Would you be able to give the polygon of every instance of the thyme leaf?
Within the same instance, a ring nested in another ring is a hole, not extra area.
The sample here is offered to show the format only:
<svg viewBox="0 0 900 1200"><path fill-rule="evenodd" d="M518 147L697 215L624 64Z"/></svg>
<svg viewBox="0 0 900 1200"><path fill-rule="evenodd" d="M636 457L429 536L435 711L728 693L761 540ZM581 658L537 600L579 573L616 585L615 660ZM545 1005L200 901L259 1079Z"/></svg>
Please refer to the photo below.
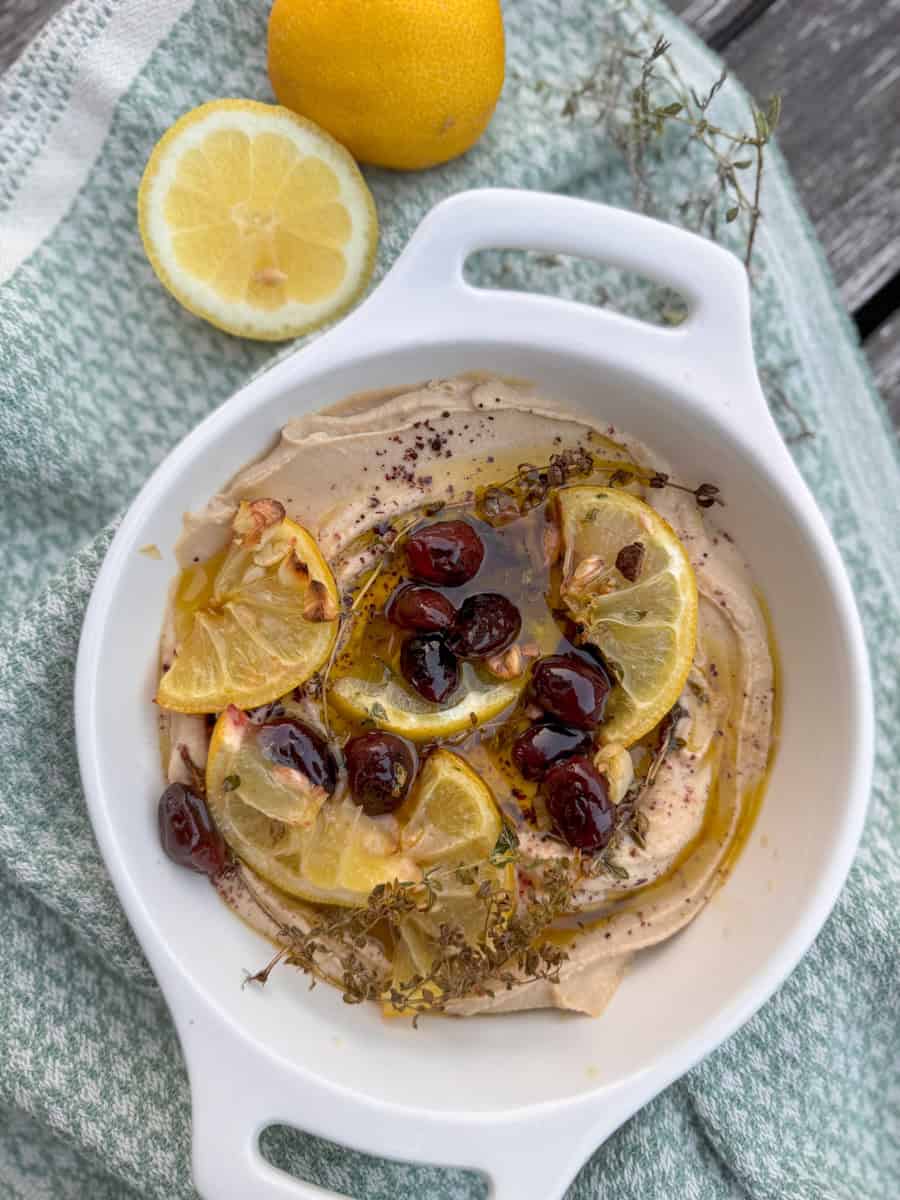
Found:
<svg viewBox="0 0 900 1200"><path fill-rule="evenodd" d="M504 821L500 833L490 856L490 862L495 866L503 866L516 860L518 854L519 840L516 830L510 823Z"/></svg>

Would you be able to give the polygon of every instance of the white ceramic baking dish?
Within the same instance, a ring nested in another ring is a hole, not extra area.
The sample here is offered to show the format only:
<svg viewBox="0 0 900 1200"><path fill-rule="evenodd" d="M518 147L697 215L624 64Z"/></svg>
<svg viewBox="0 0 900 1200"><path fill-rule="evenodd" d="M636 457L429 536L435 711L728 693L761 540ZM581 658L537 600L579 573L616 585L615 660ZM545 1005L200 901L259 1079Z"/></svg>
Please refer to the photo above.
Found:
<svg viewBox="0 0 900 1200"><path fill-rule="evenodd" d="M288 357L227 401L174 450L136 498L110 547L87 612L78 661L76 692L77 738L84 787L97 838L119 896L172 1010L187 1063L193 1099L193 1169L196 1186L207 1200L310 1200L327 1194L272 1167L259 1154L257 1136L268 1123L282 1122L380 1156L481 1169L496 1200L558 1200L587 1155L638 1108L739 1028L792 970L823 924L847 873L864 821L872 759L872 712L864 644L850 586L828 530L776 431L759 386L752 352L747 277L737 259L703 239L643 217L577 200L514 190L460 194L433 209L373 296L331 332ZM635 434L675 466L681 479L718 482L728 503L723 519L748 557L771 610L783 668L781 746L756 830L725 886L689 929L638 959L605 1015L595 1020L550 1012L460 1020L385 1021L373 1006L349 1007L327 986L311 991L298 971L277 970L265 988L241 988L242 970L262 965L268 946L229 913L204 879L172 866L159 848L154 815L161 782L153 706L157 637L183 511L203 504L238 467L268 446L287 419L356 392L475 369L532 379L549 395ZM475 289L463 280L463 263L473 251L491 247L563 252L595 259L668 283L689 301L689 317L678 328L662 328L559 299ZM164 549L163 563L137 553L148 542Z"/></svg>

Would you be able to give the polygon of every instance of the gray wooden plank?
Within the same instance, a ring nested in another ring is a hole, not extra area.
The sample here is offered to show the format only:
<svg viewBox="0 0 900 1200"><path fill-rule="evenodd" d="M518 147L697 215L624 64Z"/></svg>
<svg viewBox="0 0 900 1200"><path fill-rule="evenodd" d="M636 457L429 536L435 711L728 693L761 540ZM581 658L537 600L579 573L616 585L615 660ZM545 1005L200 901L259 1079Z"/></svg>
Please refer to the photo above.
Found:
<svg viewBox="0 0 900 1200"><path fill-rule="evenodd" d="M900 0L777 0L724 49L726 63L759 100L779 91L785 98L779 140L808 211L822 240L847 306L854 311L900 269ZM675 7L706 38L747 7L746 0L676 0Z"/></svg>
<svg viewBox="0 0 900 1200"><path fill-rule="evenodd" d="M884 322L866 340L864 347L875 377L876 384L887 405L889 413L895 428L900 429L900 309Z"/></svg>
<svg viewBox="0 0 900 1200"><path fill-rule="evenodd" d="M724 29L740 16L752 7L752 0L668 0L669 8L684 20L697 33L705 40Z"/></svg>
<svg viewBox="0 0 900 1200"><path fill-rule="evenodd" d="M48 19L61 7L65 0L1 0L0 5L0 72L16 59L29 41L38 33Z"/></svg>

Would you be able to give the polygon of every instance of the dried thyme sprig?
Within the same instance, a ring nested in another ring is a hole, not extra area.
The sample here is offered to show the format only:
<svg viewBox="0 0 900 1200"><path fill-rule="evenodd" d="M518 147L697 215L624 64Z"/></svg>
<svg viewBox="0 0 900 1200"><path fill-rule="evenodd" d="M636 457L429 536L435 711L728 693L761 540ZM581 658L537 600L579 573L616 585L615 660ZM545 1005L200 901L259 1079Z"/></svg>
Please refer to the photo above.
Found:
<svg viewBox="0 0 900 1200"><path fill-rule="evenodd" d="M682 143L666 147L669 162L696 146L710 159L711 174L678 206L686 225L717 240L724 225L743 224L745 265L750 266L761 215L761 189L767 148L781 116L781 97L773 96L763 107L751 107L749 129L730 130L715 120L716 102L729 77L724 71L703 95L685 83L668 41L661 36L652 18L635 0L623 0L607 6L601 18L603 54L590 76L562 96L561 115L567 120L589 122L620 152L632 181L633 207L655 215L653 168L663 160L662 136L682 134ZM535 85L535 91L561 91L542 80Z"/></svg>
<svg viewBox="0 0 900 1200"><path fill-rule="evenodd" d="M575 478L589 476L596 468L595 458L585 448L575 448L552 455L549 463L541 467L521 463L515 474L501 484L488 486L479 492L476 505L479 516L492 525L502 525L525 515L544 501L552 488L561 486Z"/></svg>
<svg viewBox="0 0 900 1200"><path fill-rule="evenodd" d="M646 481L648 486L655 489L670 487L693 495L699 507L708 508L716 504L725 504L719 494L720 490L717 486L707 483L703 483L693 489L685 485L672 481L665 472L655 472L651 478Z"/></svg>
<svg viewBox="0 0 900 1200"><path fill-rule="evenodd" d="M683 745L676 732L677 726L686 711L677 703L662 720L658 728L656 744L647 770L641 778L636 780L616 809L616 826L614 835L602 852L593 856L591 865L593 874L606 873L615 878L624 880L629 878L629 873L613 861L613 855L627 836L641 849L645 849L648 824L646 816L640 809L640 802L656 781L661 767L671 751Z"/></svg>
<svg viewBox="0 0 900 1200"><path fill-rule="evenodd" d="M612 487L625 487L637 481L653 489L672 488L693 495L699 507L706 508L723 503L718 486L705 482L693 488L672 480L668 474L633 463L613 462L596 458L584 448L552 456L547 466L522 464L514 475L502 483L481 489L476 499L476 509L480 518L493 525L504 525L525 515L546 500L552 490L576 478L584 478L596 474L608 474L607 484Z"/></svg>
<svg viewBox="0 0 900 1200"><path fill-rule="evenodd" d="M518 861L529 870L522 900L502 888L493 869L479 880L483 867L433 868L418 882L397 881L374 888L365 905L341 910L322 910L307 930L277 922L283 946L263 968L244 981L265 984L274 968L281 963L293 964L310 975L312 987L318 979L337 987L348 1004L369 1000L389 1003L396 1011L415 1015L444 1011L455 1001L470 997L486 997L538 980L558 981L560 968L568 956L564 948L541 938L558 919L572 910L579 884L594 873L578 853L551 863L523 862L513 841L502 834L494 853L505 862ZM462 926L449 921L440 924L434 942L434 959L427 974L415 974L407 980L390 980L363 956L377 931L399 938L404 919L429 913L438 902L447 876L474 887L472 902L482 907L479 936L473 939ZM269 918L275 919L259 897L250 893Z"/></svg>

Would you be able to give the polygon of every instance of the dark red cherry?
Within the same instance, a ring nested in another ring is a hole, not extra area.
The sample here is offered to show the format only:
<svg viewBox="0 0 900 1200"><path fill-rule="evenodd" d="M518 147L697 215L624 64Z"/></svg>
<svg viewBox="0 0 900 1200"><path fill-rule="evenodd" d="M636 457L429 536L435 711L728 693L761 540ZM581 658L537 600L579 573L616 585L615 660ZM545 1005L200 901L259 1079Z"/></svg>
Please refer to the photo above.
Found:
<svg viewBox="0 0 900 1200"><path fill-rule="evenodd" d="M459 657L474 659L484 658L506 649L517 637L521 628L521 618L518 608L501 593L480 593L467 598L460 607L452 629L448 636L448 645Z"/></svg>
<svg viewBox="0 0 900 1200"><path fill-rule="evenodd" d="M542 785L548 812L556 830L569 845L588 853L600 851L607 845L614 831L615 821L615 807L609 798L606 780L587 757L577 757L553 767L546 775Z"/></svg>
<svg viewBox="0 0 900 1200"><path fill-rule="evenodd" d="M317 731L303 722L292 717L282 717L260 726L256 735L259 747L264 757L277 765L296 769L306 776L313 785L321 787L330 795L334 790L337 780L337 765L333 754L325 738Z"/></svg>
<svg viewBox="0 0 900 1200"><path fill-rule="evenodd" d="M158 819L160 840L165 853L176 864L213 877L220 873L226 862L225 842L214 824L204 799L184 784L172 783L163 791L158 804Z"/></svg>
<svg viewBox="0 0 900 1200"><path fill-rule="evenodd" d="M422 632L435 632L450 629L456 617L456 608L446 596L432 588L407 582L395 590L389 600L385 610L387 618L400 628Z"/></svg>
<svg viewBox="0 0 900 1200"><path fill-rule="evenodd" d="M517 737L512 748L513 761L524 778L531 780L540 780L552 766L570 757L587 753L591 746L591 735L589 731L569 728L546 720L533 725Z"/></svg>
<svg viewBox="0 0 900 1200"><path fill-rule="evenodd" d="M344 750L352 799L371 817L395 811L402 804L414 780L416 771L416 755L411 746L400 737L388 732L373 731L350 738Z"/></svg>
<svg viewBox="0 0 900 1200"><path fill-rule="evenodd" d="M608 678L600 666L593 666L573 655L553 655L542 659L534 666L532 677L532 689L535 700L545 711L564 723L582 729L593 728L602 721L607 697L611 686Z"/></svg>
<svg viewBox="0 0 900 1200"><path fill-rule="evenodd" d="M419 529L408 538L405 544L405 555L411 573L418 579L428 583L449 586L456 586L466 583L476 575L484 559L484 545L472 526L463 521L456 520L435 523Z"/></svg>
<svg viewBox="0 0 900 1200"><path fill-rule="evenodd" d="M405 679L425 699L440 704L458 688L460 674L458 661L440 634L424 634L411 637L404 643L401 652L401 669Z"/></svg>

